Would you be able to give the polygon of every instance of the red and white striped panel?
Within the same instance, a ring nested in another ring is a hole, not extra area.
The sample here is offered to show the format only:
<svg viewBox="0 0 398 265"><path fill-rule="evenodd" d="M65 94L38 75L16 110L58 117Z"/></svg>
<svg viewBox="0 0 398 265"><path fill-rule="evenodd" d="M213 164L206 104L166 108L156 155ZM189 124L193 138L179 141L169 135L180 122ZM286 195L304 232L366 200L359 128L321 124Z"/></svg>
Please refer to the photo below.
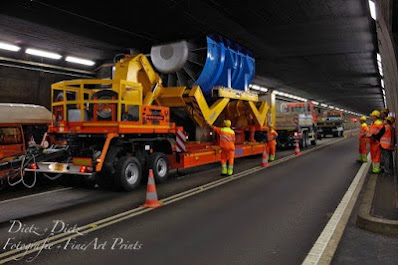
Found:
<svg viewBox="0 0 398 265"><path fill-rule="evenodd" d="M179 152L186 152L186 136L185 132L177 130L176 137L176 144L177 142L176 151Z"/></svg>

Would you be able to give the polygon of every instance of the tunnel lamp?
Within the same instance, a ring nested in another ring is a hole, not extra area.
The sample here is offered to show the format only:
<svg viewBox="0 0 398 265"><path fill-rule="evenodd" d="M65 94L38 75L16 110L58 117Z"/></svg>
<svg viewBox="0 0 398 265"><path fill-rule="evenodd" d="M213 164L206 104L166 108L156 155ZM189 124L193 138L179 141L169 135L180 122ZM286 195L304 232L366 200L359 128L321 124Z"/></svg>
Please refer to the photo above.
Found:
<svg viewBox="0 0 398 265"><path fill-rule="evenodd" d="M262 88L264 87L260 88L260 91L264 92L268 92L268 89L266 88Z"/></svg>
<svg viewBox="0 0 398 265"><path fill-rule="evenodd" d="M382 92L385 97L385 91L386 90L382 89Z"/></svg>
<svg viewBox="0 0 398 265"><path fill-rule="evenodd" d="M381 66L379 66L379 73L382 77L383 75L383 70Z"/></svg>
<svg viewBox="0 0 398 265"><path fill-rule="evenodd" d="M20 50L21 48L15 45L10 44L2 42L0 42L0 49L10 51L16 52Z"/></svg>
<svg viewBox="0 0 398 265"><path fill-rule="evenodd" d="M92 66L96 63L93 61L89 60L75 57L71 56L67 56L65 59L65 61L73 63L85 65L90 66Z"/></svg>
<svg viewBox="0 0 398 265"><path fill-rule="evenodd" d="M369 3L369 5L371 17L375 20L376 20L376 7L374 2L370 0L368 1Z"/></svg>
<svg viewBox="0 0 398 265"><path fill-rule="evenodd" d="M315 105L319 105L319 102L315 101L310 101Z"/></svg>
<svg viewBox="0 0 398 265"><path fill-rule="evenodd" d="M24 51L28 54L36 56L38 56L53 59L57 59L55 60L61 59L62 56L56 53L49 52L41 50L34 49L30 48L29 48Z"/></svg>
<svg viewBox="0 0 398 265"><path fill-rule="evenodd" d="M377 54L377 61L380 62L381 62L381 56L378 52Z"/></svg>
<svg viewBox="0 0 398 265"><path fill-rule="evenodd" d="M381 79L381 85L384 89L384 81L385 80Z"/></svg>

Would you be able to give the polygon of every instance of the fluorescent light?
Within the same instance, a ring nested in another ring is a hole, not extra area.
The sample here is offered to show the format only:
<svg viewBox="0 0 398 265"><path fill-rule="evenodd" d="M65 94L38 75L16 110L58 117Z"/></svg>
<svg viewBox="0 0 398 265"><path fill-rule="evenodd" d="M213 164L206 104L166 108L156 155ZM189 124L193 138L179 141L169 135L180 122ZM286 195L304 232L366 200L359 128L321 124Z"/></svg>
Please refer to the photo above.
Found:
<svg viewBox="0 0 398 265"><path fill-rule="evenodd" d="M65 61L73 63L74 63L90 66L92 66L96 63L93 61L89 60L75 57L71 56L67 56L65 59Z"/></svg>
<svg viewBox="0 0 398 265"><path fill-rule="evenodd" d="M310 101L315 105L319 105L319 102L315 101Z"/></svg>
<svg viewBox="0 0 398 265"><path fill-rule="evenodd" d="M381 64L380 62L380 65L378 61L379 66L378 64L378 69L381 76L383 76L383 69Z"/></svg>
<svg viewBox="0 0 398 265"><path fill-rule="evenodd" d="M328 105L323 103L321 103L321 106L324 107L328 107Z"/></svg>
<svg viewBox="0 0 398 265"><path fill-rule="evenodd" d="M268 92L268 89L266 88L261 87L260 90L260 91L264 92Z"/></svg>
<svg viewBox="0 0 398 265"><path fill-rule="evenodd" d="M385 97L385 91L386 90L382 89L382 92Z"/></svg>
<svg viewBox="0 0 398 265"><path fill-rule="evenodd" d="M21 48L15 45L10 44L2 42L0 42L0 49L11 51L12 51L16 52L20 50Z"/></svg>
<svg viewBox="0 0 398 265"><path fill-rule="evenodd" d="M381 79L381 85L384 89L384 81L385 80Z"/></svg>
<svg viewBox="0 0 398 265"><path fill-rule="evenodd" d="M368 1L369 3L369 5L371 17L375 20L376 20L376 7L374 2L370 0Z"/></svg>
<svg viewBox="0 0 398 265"><path fill-rule="evenodd" d="M377 54L377 61L380 62L381 62L381 56L378 52Z"/></svg>
<svg viewBox="0 0 398 265"><path fill-rule="evenodd" d="M30 48L28 48L27 50L26 48L26 53L32 55L48 58L53 59L59 60L62 56L56 53L49 52L41 50L34 49Z"/></svg>

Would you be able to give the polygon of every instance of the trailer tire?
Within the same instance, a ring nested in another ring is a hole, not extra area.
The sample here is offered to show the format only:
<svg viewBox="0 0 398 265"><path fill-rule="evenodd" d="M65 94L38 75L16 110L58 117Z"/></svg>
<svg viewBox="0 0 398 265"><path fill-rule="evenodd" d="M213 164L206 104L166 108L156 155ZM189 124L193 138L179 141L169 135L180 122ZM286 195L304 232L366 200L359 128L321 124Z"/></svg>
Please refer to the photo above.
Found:
<svg viewBox="0 0 398 265"><path fill-rule="evenodd" d="M114 181L116 189L123 189L126 191L130 191L135 189L139 186L141 182L142 174L141 166L137 158L128 156L123 156L125 157L120 158L116 167L116 171L114 177Z"/></svg>
<svg viewBox="0 0 398 265"><path fill-rule="evenodd" d="M156 152L152 154L151 153L148 169L153 169L153 172L156 183L161 183L165 182L168 178L169 174L169 163L167 158L165 154L160 152Z"/></svg>

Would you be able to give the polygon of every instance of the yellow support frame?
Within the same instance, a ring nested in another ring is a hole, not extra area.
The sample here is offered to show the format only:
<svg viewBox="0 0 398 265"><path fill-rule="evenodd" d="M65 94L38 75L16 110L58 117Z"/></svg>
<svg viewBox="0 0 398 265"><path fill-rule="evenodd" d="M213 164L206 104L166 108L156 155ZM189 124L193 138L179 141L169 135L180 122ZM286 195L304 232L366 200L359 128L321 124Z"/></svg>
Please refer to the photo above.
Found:
<svg viewBox="0 0 398 265"><path fill-rule="evenodd" d="M209 124L213 124L227 105L230 101L230 98L221 98L219 99L209 107L203 94L199 86L194 86L191 91L190 90L189 96L194 107L193 106L194 111L199 112L200 112L204 120L202 122L198 122L200 126L204 126L206 121Z"/></svg>
<svg viewBox="0 0 398 265"><path fill-rule="evenodd" d="M270 109L267 102L266 101L262 101L259 110L256 106L254 102L248 101L249 105L257 125L262 126L266 125L266 121L269 108Z"/></svg>

